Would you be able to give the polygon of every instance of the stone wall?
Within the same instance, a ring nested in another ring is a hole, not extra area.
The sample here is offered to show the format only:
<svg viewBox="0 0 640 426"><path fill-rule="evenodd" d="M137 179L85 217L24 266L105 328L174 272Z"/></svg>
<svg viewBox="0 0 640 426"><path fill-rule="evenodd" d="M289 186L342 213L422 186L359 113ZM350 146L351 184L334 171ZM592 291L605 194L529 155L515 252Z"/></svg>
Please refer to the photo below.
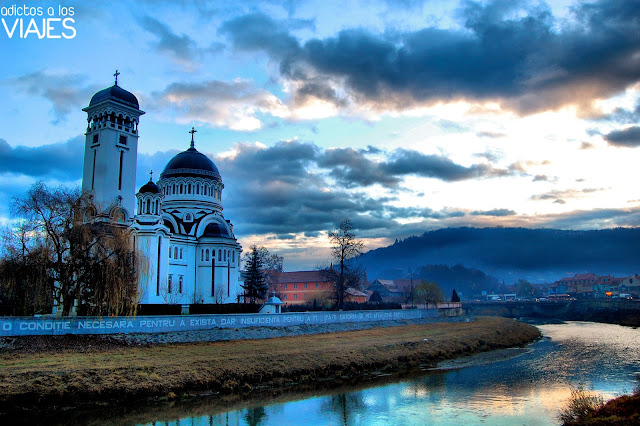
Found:
<svg viewBox="0 0 640 426"><path fill-rule="evenodd" d="M334 311L269 314L190 315L176 316L99 317L54 318L50 317L0 317L0 336L47 335L82 334L150 333L178 332L224 328L263 327L279 327L357 322L410 320L458 316L462 314L461 305L447 304L446 306L430 309L363 311Z"/></svg>

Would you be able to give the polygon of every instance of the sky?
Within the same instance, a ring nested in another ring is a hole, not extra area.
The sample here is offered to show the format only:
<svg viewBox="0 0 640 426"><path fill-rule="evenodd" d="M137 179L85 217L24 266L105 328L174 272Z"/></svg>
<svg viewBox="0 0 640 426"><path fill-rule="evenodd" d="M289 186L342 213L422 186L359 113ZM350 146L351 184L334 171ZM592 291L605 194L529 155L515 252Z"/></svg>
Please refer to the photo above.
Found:
<svg viewBox="0 0 640 426"><path fill-rule="evenodd" d="M35 1L19 3L1 0L0 5L0 223L11 224L11 201L39 180L51 185L80 186L86 117L82 110L95 92L112 85L116 68L120 86L135 94L146 114L141 117L136 185L144 185L152 169L157 177L172 156L189 147L191 126L196 127L196 148L211 157L222 174L224 216L233 222L236 236L244 247L261 244L285 257L284 270L313 269L329 260L327 232L348 217L368 250L389 244L398 239L436 229L461 226L514 226L532 228L591 229L640 226L640 190L637 186L640 154L640 0L578 1L472 0L234 1Z"/></svg>

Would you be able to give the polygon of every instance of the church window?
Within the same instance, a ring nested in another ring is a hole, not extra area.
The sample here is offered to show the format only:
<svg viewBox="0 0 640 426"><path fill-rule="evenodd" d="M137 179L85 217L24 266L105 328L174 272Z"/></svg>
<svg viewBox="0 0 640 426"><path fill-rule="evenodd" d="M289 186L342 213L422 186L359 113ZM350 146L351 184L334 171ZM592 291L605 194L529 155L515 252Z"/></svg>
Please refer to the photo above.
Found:
<svg viewBox="0 0 640 426"><path fill-rule="evenodd" d="M155 202L155 214L158 215L159 213L159 202L157 199Z"/></svg>
<svg viewBox="0 0 640 426"><path fill-rule="evenodd" d="M95 177L95 170L96 162L97 150L94 150L93 153L93 160L92 177L92 181L91 188L94 189Z"/></svg>
<svg viewBox="0 0 640 426"><path fill-rule="evenodd" d="M172 257L172 248L173 247L169 246L169 259L173 258Z"/></svg>
<svg viewBox="0 0 640 426"><path fill-rule="evenodd" d="M178 259L178 248L176 247L174 247L174 251L173 255L174 259Z"/></svg>
<svg viewBox="0 0 640 426"><path fill-rule="evenodd" d="M201 252L201 261L204 261L204 248Z"/></svg>
<svg viewBox="0 0 640 426"><path fill-rule="evenodd" d="M191 194L191 185L189 182L187 189L187 193L190 194Z"/></svg>
<svg viewBox="0 0 640 426"><path fill-rule="evenodd" d="M93 135L93 143L95 144L99 142L99 136L97 133Z"/></svg>
<svg viewBox="0 0 640 426"><path fill-rule="evenodd" d="M178 293L182 294L183 290L183 275L179 275L178 284Z"/></svg>
<svg viewBox="0 0 640 426"><path fill-rule="evenodd" d="M172 193L174 196L177 192L176 191L176 186L177 185L173 184L172 189Z"/></svg>
<svg viewBox="0 0 640 426"><path fill-rule="evenodd" d="M125 135L119 135L119 144L123 145L127 145L127 136Z"/></svg>
<svg viewBox="0 0 640 426"><path fill-rule="evenodd" d="M123 151L120 151L119 170L119 177L118 190L121 190L122 188L122 180L123 162Z"/></svg>
<svg viewBox="0 0 640 426"><path fill-rule="evenodd" d="M181 182L179 192L181 194L183 194L183 185Z"/></svg>
<svg viewBox="0 0 640 426"><path fill-rule="evenodd" d="M208 263L209 259L209 249L206 249L206 255L205 259Z"/></svg>
<svg viewBox="0 0 640 426"><path fill-rule="evenodd" d="M200 184L196 185L196 195L199 195L200 193L200 185L198 185Z"/></svg>
<svg viewBox="0 0 640 426"><path fill-rule="evenodd" d="M156 288L156 296L160 296L160 267L161 263L160 258L162 242L162 238L163 237L159 236L158 241L157 265Z"/></svg>
<svg viewBox="0 0 640 426"><path fill-rule="evenodd" d="M222 261L222 250L218 250L218 261Z"/></svg>
<svg viewBox="0 0 640 426"><path fill-rule="evenodd" d="M179 258L182 259L183 259L183 250L184 249L180 248L179 253Z"/></svg>
<svg viewBox="0 0 640 426"><path fill-rule="evenodd" d="M173 278L171 274L168 277L168 284L167 289L169 295L172 291L172 278Z"/></svg>
<svg viewBox="0 0 640 426"><path fill-rule="evenodd" d="M235 251L233 251L232 254L232 262L235 263Z"/></svg>
<svg viewBox="0 0 640 426"><path fill-rule="evenodd" d="M150 204L150 199L147 199L146 202L146 213L149 214L151 213Z"/></svg>
<svg viewBox="0 0 640 426"><path fill-rule="evenodd" d="M224 254L223 262L224 260L226 263L227 259L227 250L225 250L223 254Z"/></svg>

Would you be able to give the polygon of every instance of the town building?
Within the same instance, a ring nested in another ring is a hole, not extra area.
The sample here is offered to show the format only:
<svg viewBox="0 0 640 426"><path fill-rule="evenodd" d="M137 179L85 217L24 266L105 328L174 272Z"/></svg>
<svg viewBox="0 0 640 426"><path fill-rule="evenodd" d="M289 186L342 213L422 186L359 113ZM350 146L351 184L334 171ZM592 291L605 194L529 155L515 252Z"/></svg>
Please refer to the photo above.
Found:
<svg viewBox="0 0 640 426"><path fill-rule="evenodd" d="M87 114L87 121L82 188L88 202L84 207L84 221L102 221L118 224L131 230L134 245L148 260L139 274L139 300L140 304L209 303L226 303L237 302L241 293L240 272L242 247L235 239L233 225L223 215L222 193L225 187L220 172L212 160L196 149L195 128L190 129L190 142L178 142L189 147L175 156L167 163L156 183L151 172L148 182L136 191L135 187L140 118L144 114L135 96L118 85L118 71L114 85L96 93L84 110Z"/></svg>
<svg viewBox="0 0 640 426"><path fill-rule="evenodd" d="M549 296L555 296L564 295L579 298L595 298L618 297L627 294L631 297L640 297L640 277L635 275L626 277L614 277L610 275L605 275L601 276L591 273L585 273L583 274L577 274L571 277L565 277L553 283L549 289Z"/></svg>
<svg viewBox="0 0 640 426"><path fill-rule="evenodd" d="M291 305L302 305L306 304L327 305L331 304L334 293L334 283L324 276L322 271L315 270L313 271L277 272L271 272L267 274L269 283L269 292L277 294L284 304ZM345 291L345 302L365 303L368 298L367 293L353 288L350 288Z"/></svg>

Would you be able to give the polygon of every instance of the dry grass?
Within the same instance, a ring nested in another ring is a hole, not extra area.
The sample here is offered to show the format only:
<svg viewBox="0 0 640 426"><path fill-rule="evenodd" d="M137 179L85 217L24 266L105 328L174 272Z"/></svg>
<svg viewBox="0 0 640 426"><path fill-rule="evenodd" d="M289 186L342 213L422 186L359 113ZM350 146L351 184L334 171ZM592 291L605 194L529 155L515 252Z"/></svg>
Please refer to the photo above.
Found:
<svg viewBox="0 0 640 426"><path fill-rule="evenodd" d="M237 393L257 388L287 386L321 381L344 382L355 378L374 377L381 372L406 370L435 365L439 361L488 350L521 345L540 337L537 328L508 319L486 317L470 323L446 323L370 329L358 331L272 339L190 344L176 344L112 349L81 353L69 350L41 354L13 353L0 354L0 413L22 408L95 403L101 401L127 401L202 392Z"/></svg>

